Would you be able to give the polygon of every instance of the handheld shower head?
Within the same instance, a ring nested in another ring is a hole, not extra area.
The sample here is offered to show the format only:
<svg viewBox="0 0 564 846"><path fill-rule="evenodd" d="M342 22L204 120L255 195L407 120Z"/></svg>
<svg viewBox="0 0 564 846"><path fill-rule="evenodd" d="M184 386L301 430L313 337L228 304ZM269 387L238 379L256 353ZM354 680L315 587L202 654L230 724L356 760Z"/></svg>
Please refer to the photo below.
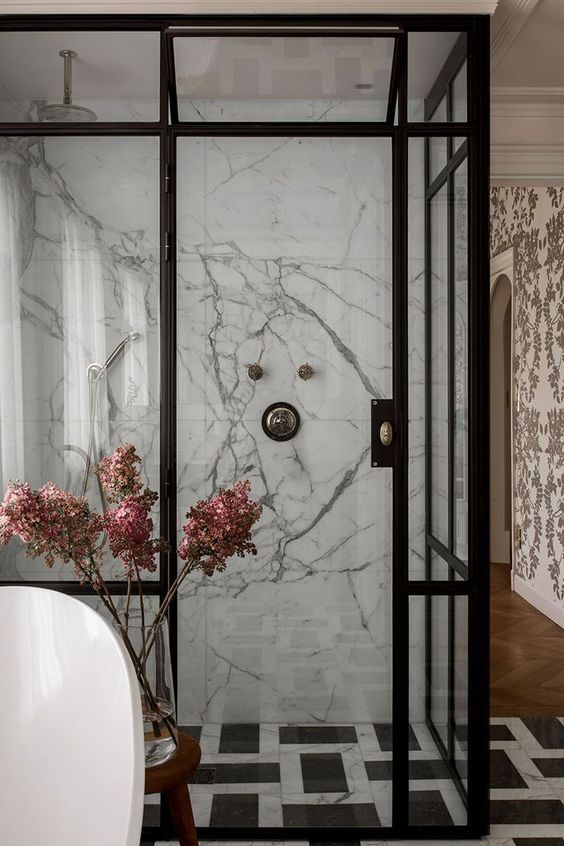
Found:
<svg viewBox="0 0 564 846"><path fill-rule="evenodd" d="M136 331L132 331L119 343L106 360L103 365L101 365L94 363L90 364L87 370L89 381L95 381L101 378L121 354L128 343L139 339L140 333Z"/></svg>

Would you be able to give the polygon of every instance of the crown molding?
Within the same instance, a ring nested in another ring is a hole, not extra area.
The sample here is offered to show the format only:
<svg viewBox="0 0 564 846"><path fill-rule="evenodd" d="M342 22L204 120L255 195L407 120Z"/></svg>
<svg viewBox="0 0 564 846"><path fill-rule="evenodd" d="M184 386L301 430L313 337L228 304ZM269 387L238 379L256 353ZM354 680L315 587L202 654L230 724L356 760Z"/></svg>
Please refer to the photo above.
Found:
<svg viewBox="0 0 564 846"><path fill-rule="evenodd" d="M499 0L350 0L345 4L340 0L194 0L104 0L30 0L0 0L0 14L165 14L221 14L316 13L329 14L334 13L413 14L493 14Z"/></svg>
<svg viewBox="0 0 564 846"><path fill-rule="evenodd" d="M490 62L492 73L504 57L511 46L541 0L507 0L500 4L494 23L491 41Z"/></svg>
<svg viewBox="0 0 564 846"><path fill-rule="evenodd" d="M499 145L493 144L490 151L491 171L491 181L492 185L530 184L539 186L544 184L551 185L564 183L564 145Z"/></svg>
<svg viewBox="0 0 564 846"><path fill-rule="evenodd" d="M564 87L510 87L492 86L491 91L491 101L497 103L501 102L506 103L518 104L523 103L560 103L564 102Z"/></svg>
<svg viewBox="0 0 564 846"><path fill-rule="evenodd" d="M491 107L492 119L505 117L518 118L532 117L544 119L556 117L564 117L564 87L491 87Z"/></svg>

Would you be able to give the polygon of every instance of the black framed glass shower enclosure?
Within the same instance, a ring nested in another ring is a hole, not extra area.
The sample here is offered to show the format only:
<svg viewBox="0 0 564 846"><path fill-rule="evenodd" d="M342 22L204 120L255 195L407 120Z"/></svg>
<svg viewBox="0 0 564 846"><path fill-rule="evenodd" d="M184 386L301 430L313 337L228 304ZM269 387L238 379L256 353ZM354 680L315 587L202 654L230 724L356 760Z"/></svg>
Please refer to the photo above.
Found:
<svg viewBox="0 0 564 846"><path fill-rule="evenodd" d="M50 479L79 492L91 429L98 456L127 440L136 444L150 485L160 491L160 529L174 545L187 508L222 486L247 477L263 509L256 560L235 561L215 578L191 577L169 613L179 720L201 740L203 767L190 791L201 836L220 838L317 837L479 837L488 829L488 572L487 457L488 19L478 16L56 16L0 18L0 283L2 287L0 430L1 486L17 476L37 486ZM96 601L63 571L38 569L14 542L0 551L0 577L4 584L38 584ZM165 553L146 591L158 603L175 577L176 559ZM165 807L146 806L146 836L162 838L172 833ZM73 51L72 91L61 106L64 51ZM107 560L111 591L119 598L126 588L113 561ZM87 373L103 368L94 407ZM98 505L95 483L88 481L87 497Z"/></svg>

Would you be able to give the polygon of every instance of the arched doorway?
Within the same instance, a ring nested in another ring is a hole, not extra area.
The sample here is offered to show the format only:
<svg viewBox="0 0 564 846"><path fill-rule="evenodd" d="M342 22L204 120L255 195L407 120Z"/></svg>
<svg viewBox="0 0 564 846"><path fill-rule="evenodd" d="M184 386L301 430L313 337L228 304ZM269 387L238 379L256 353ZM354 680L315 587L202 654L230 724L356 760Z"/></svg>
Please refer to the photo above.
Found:
<svg viewBox="0 0 564 846"><path fill-rule="evenodd" d="M511 564L512 512L512 350L511 344L512 332L512 286L509 276L502 272L495 278L492 288L490 311L490 523L491 527L490 542L490 561L497 563Z"/></svg>

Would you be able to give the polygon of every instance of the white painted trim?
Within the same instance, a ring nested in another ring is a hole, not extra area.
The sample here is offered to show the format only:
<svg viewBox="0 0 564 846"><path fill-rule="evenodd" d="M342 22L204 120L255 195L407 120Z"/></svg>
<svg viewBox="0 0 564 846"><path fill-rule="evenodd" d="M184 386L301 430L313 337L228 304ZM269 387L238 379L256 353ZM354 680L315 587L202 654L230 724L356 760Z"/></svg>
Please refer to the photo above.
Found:
<svg viewBox="0 0 564 846"><path fill-rule="evenodd" d="M511 382L510 413L510 430L511 434L510 451L510 469L511 477L510 481L511 499L510 542L511 558L511 580L512 590L515 590L515 577L514 573L515 553L515 504L514 471L515 454L514 445L514 412L515 400L519 398L514 396L515 379L514 366L515 357L514 350L514 296L515 292L514 279L514 248L511 247L491 258L490 263L490 305L497 282L503 274L509 281L511 289L510 314L511 328L510 347L511 345L510 355L512 375Z"/></svg>
<svg viewBox="0 0 564 846"><path fill-rule="evenodd" d="M498 0L349 0L345 3L341 0L195 0L8 0L0 3L0 14L49 14L56 13L93 14L97 13L120 14L152 13L157 14L196 14L200 13L215 14L228 14L249 13L253 14L282 13L382 13L393 15L404 13L427 14L494 14Z"/></svg>
<svg viewBox="0 0 564 846"><path fill-rule="evenodd" d="M515 592L531 605L562 628L564 628L564 607L558 605L554 602L540 595L524 580L520 576L515 576L514 581L514 588Z"/></svg>
<svg viewBox="0 0 564 846"><path fill-rule="evenodd" d="M491 181L493 185L521 184L548 185L560 184L564 183L564 145L502 145L492 144L491 149Z"/></svg>
<svg viewBox="0 0 564 846"><path fill-rule="evenodd" d="M533 86L523 87L491 86L491 103L516 104L532 104L536 103L551 104L560 104L564 102L564 87L547 87Z"/></svg>
<svg viewBox="0 0 564 846"><path fill-rule="evenodd" d="M505 55L530 17L540 0L510 0L501 6L494 22L495 29L492 34L490 59L491 63L491 70L493 71Z"/></svg>

